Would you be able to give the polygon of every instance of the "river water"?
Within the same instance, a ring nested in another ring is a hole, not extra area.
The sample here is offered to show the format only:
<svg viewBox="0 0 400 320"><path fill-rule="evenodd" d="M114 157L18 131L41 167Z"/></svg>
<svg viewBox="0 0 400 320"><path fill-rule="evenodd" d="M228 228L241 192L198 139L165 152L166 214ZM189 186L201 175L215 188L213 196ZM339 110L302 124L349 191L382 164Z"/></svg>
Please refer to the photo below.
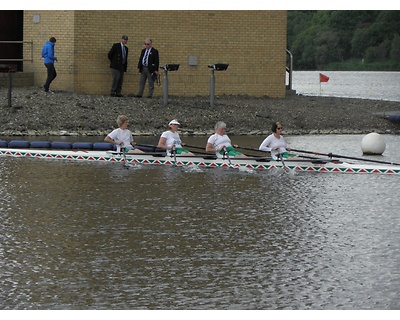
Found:
<svg viewBox="0 0 400 320"><path fill-rule="evenodd" d="M379 100L400 101L400 72L371 72L333 71L293 71L293 89L299 94L310 96L318 96L356 98ZM328 82L319 83L319 72L330 78ZM286 81L288 85L288 77Z"/></svg>
<svg viewBox="0 0 400 320"><path fill-rule="evenodd" d="M396 310L400 309L400 183L399 176L350 174L296 173L187 168L160 166L137 166L126 169L120 164L92 163L0 158L0 310L31 309L114 309L134 310L157 309L215 309ZM400 101L400 73L371 73L321 72L330 77L330 82L319 84L318 72L294 72L293 87L299 94L350 97ZM358 157L362 157L360 146L363 136L353 135L329 136L286 136L287 141L293 148ZM375 160L400 162L399 136L385 135L386 149L383 156L374 156ZM257 148L264 137L241 137L232 137L234 144ZM190 145L205 146L205 137L188 137L183 140ZM156 137L136 137L140 143L156 143ZM83 141L77 137L56 137L49 140ZM28 140L50 139L46 137L35 137ZM90 139L99 142L103 137Z"/></svg>
<svg viewBox="0 0 400 320"><path fill-rule="evenodd" d="M234 169L196 169L143 165L126 169L120 164L89 163L31 159L0 158L0 309L191 309L265 309L348 310L361 309L398 310L400 306L400 181L398 176L383 175L265 172L261 171L238 171ZM363 136L346 135L342 136L298 136L286 137L291 147L361 157L360 142ZM388 134L385 138L387 145L384 155L373 159L400 162L399 137ZM256 148L264 137L232 137L234 143ZM204 136L183 139L193 145L204 145ZM141 142L156 143L152 137L143 138Z"/></svg>

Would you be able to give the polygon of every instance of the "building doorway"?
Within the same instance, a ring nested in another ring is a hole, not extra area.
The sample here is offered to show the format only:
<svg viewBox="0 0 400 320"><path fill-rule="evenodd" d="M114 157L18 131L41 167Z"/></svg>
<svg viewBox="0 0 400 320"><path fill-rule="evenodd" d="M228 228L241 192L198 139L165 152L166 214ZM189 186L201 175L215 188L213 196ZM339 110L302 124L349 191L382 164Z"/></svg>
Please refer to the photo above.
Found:
<svg viewBox="0 0 400 320"><path fill-rule="evenodd" d="M23 43L10 43L13 41L23 41L23 10L0 10L0 66L6 67L8 66L12 67L16 71L23 71ZM22 61L14 61L19 59Z"/></svg>

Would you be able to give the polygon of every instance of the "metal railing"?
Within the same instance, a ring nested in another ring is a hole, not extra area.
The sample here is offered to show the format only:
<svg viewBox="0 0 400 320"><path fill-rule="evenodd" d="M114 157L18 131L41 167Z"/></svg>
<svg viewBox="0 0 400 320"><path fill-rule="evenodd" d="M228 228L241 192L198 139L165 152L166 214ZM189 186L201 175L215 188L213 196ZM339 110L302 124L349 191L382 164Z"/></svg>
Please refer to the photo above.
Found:
<svg viewBox="0 0 400 320"><path fill-rule="evenodd" d="M290 51L286 49L286 53L288 57L289 61L286 66L286 72L290 73L289 74L289 82L287 88L287 89L292 90L293 71L293 56Z"/></svg>
<svg viewBox="0 0 400 320"><path fill-rule="evenodd" d="M30 46L30 59L0 59L0 61L15 62L28 61L33 62L33 41L0 41L0 45L3 44L29 44Z"/></svg>

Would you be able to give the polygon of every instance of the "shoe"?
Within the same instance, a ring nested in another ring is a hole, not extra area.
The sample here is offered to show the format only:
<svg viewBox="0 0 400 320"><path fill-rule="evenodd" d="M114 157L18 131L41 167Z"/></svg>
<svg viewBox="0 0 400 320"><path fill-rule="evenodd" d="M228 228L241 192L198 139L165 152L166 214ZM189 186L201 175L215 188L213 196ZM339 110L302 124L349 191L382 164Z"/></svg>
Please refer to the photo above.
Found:
<svg viewBox="0 0 400 320"><path fill-rule="evenodd" d="M110 96L112 97L116 97L116 94L115 93L111 93Z"/></svg>
<svg viewBox="0 0 400 320"><path fill-rule="evenodd" d="M135 95L135 98L142 98L142 95Z"/></svg>
<svg viewBox="0 0 400 320"><path fill-rule="evenodd" d="M45 91L45 93L50 94L54 94L54 92L50 90L46 90L48 91Z"/></svg>
<svg viewBox="0 0 400 320"><path fill-rule="evenodd" d="M152 99L152 96L149 96L146 98L151 99Z"/></svg>
<svg viewBox="0 0 400 320"><path fill-rule="evenodd" d="M123 95L119 93L118 93L114 96L119 97L123 97Z"/></svg>

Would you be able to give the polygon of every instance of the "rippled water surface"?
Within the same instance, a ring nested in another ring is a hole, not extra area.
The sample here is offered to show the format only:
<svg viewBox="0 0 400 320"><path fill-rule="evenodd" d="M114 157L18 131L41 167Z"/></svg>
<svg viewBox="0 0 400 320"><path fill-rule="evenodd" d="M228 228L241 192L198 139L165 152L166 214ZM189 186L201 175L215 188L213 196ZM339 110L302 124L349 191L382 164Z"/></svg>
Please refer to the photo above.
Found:
<svg viewBox="0 0 400 320"><path fill-rule="evenodd" d="M0 309L400 309L400 281L400 177L387 175L295 173L185 168L158 166L139 166L126 169L121 164L83 163L29 159L0 158ZM361 136L319 136L315 137L287 137L288 141L296 147L324 152L344 150L345 155L356 148ZM386 136L388 148L380 159L400 161L397 136ZM241 144L256 145L261 138L241 139Z"/></svg>
<svg viewBox="0 0 400 320"><path fill-rule="evenodd" d="M293 71L293 89L299 94L313 96L322 96L337 97L358 98L378 100L400 101L400 72L369 72L365 71L361 72L347 71ZM319 83L319 72L330 77L329 81L325 83Z"/></svg>

